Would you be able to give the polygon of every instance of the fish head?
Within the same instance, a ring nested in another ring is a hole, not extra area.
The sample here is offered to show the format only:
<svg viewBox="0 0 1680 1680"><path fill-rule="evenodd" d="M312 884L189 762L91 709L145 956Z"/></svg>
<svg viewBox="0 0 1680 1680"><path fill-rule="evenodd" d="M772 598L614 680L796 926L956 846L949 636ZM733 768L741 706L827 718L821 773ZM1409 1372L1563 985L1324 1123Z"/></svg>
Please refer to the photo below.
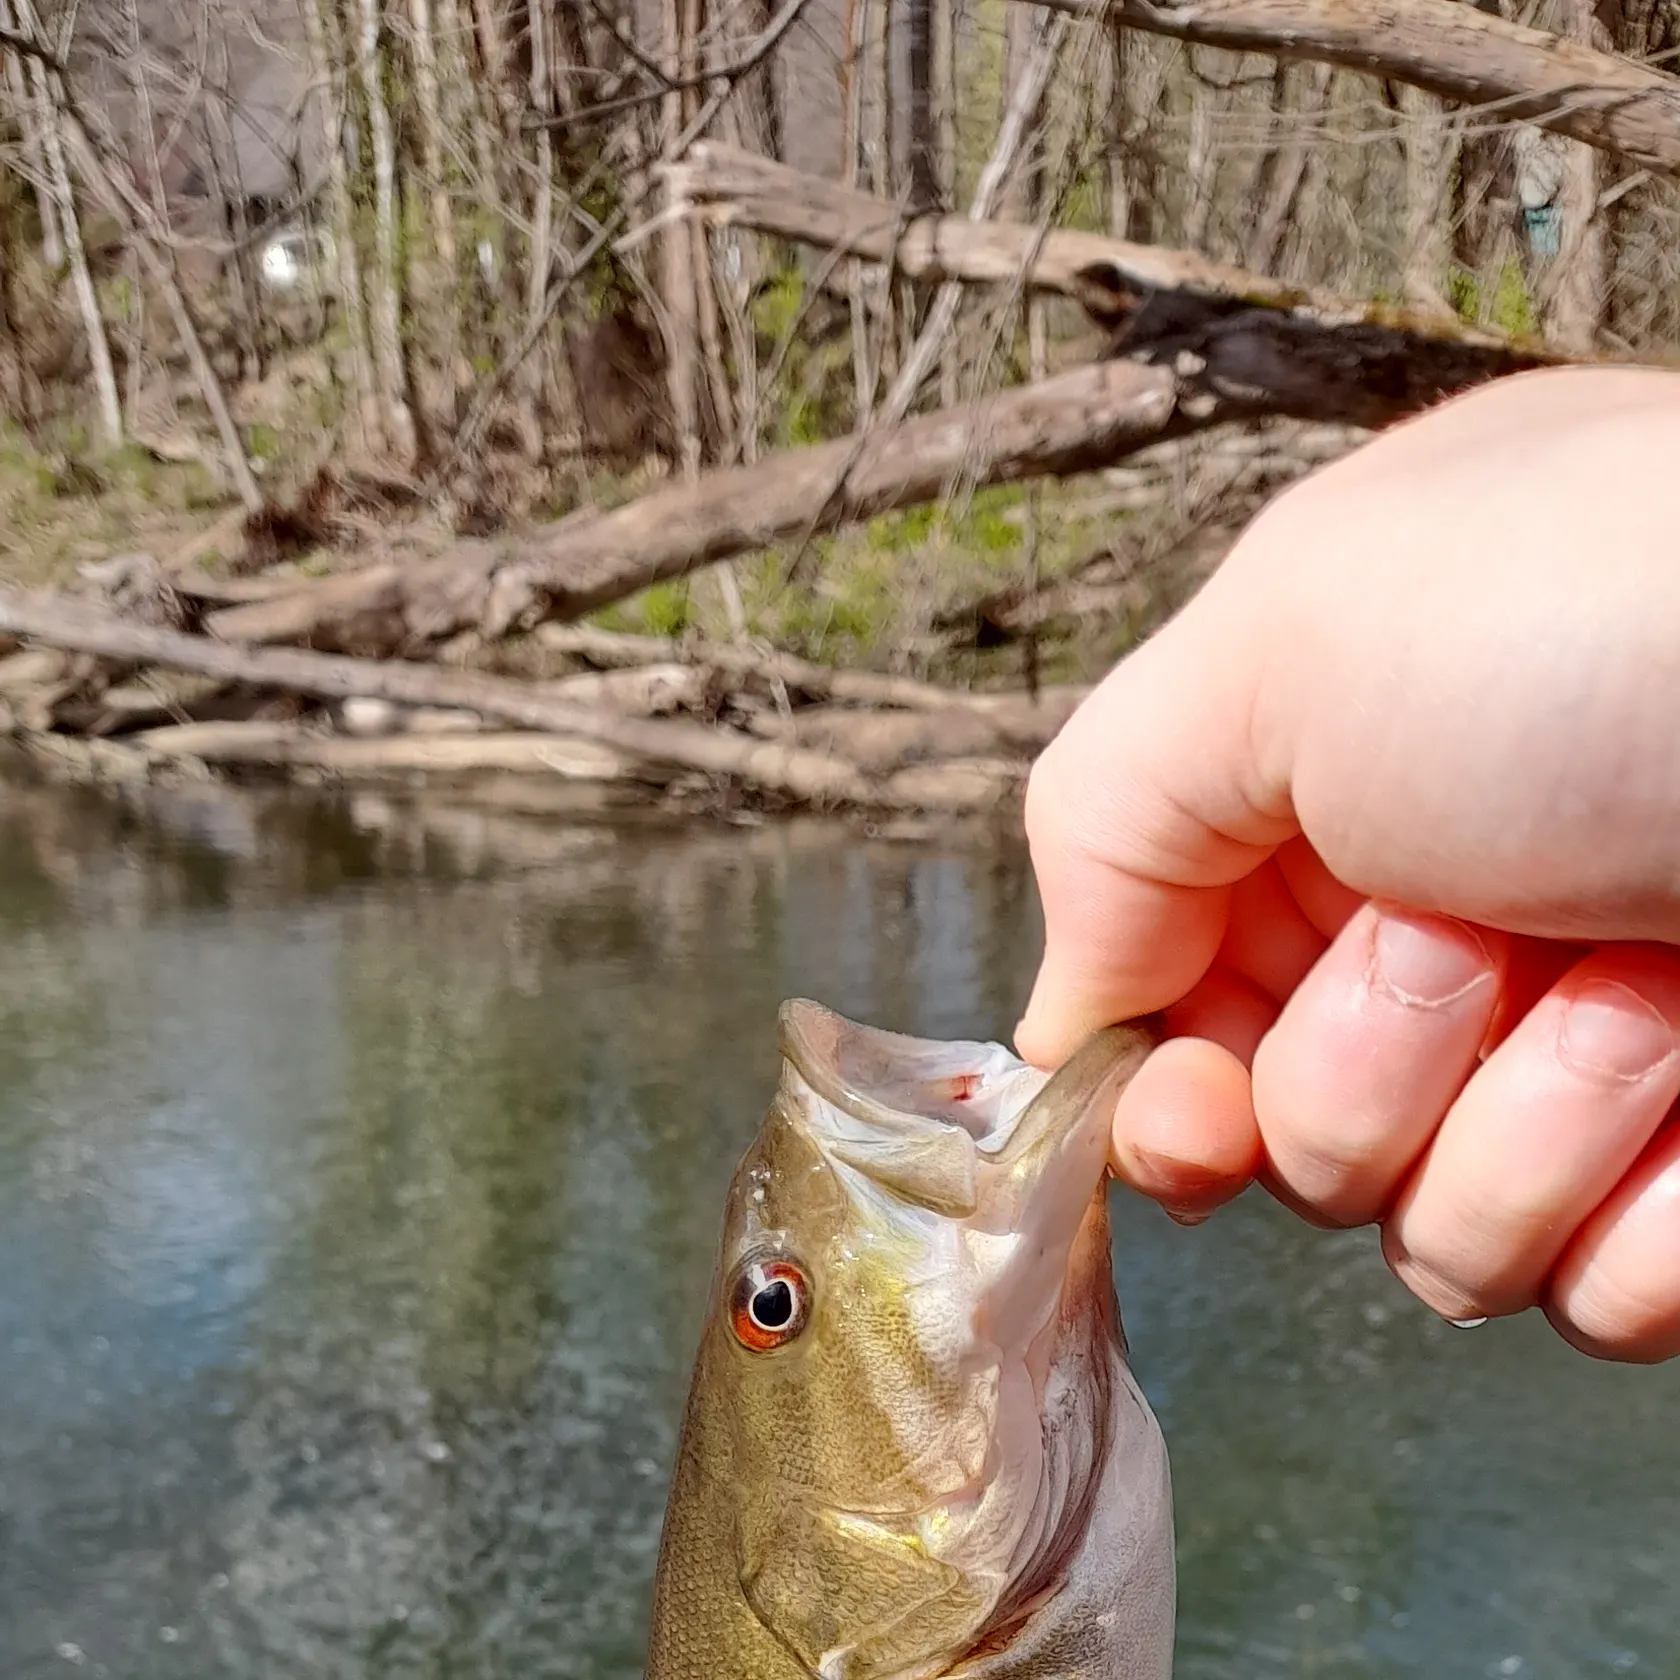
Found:
<svg viewBox="0 0 1680 1680"><path fill-rule="evenodd" d="M732 1504L737 1576L752 1613L820 1680L907 1680L944 1672L1046 1579L1081 1487L1046 1447L1046 1416L1079 1412L1080 1385L1102 1388L1116 1335L1103 1194L1113 1097L1152 1042L1140 1028L1109 1029L1052 1078L994 1044L930 1042L858 1026L811 1002L783 1006L781 1081L765 1122L731 1187L712 1315L699 1371ZM1085 1434L1101 1431L1105 1395L1092 1393Z"/></svg>

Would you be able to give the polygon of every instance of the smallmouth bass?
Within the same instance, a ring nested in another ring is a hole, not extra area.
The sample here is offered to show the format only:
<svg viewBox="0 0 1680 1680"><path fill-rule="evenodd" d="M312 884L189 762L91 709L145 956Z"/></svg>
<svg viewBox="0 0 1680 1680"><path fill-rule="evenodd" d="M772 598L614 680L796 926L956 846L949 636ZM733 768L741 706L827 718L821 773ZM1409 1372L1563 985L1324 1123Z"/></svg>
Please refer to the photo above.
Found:
<svg viewBox="0 0 1680 1680"><path fill-rule="evenodd" d="M1169 1467L1161 1431L1129 1368L1110 1262L1105 1172L1113 1102L1154 1042L1141 1024L1106 1029L1050 1077L995 1044L934 1042L860 1026L798 999L781 1009L782 1079L762 1127L734 1176L661 1539L645 1680L1167 1680L1171 1670L1175 1583Z"/></svg>

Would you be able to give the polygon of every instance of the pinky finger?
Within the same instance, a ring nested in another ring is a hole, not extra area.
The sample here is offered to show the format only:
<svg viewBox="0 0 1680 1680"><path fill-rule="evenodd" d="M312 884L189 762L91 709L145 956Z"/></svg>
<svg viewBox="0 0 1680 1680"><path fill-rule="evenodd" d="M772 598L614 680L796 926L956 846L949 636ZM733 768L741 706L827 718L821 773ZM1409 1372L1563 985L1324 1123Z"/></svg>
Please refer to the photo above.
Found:
<svg viewBox="0 0 1680 1680"><path fill-rule="evenodd" d="M1546 1311L1555 1328L1574 1346L1599 1358L1653 1364L1680 1354L1680 1126L1673 1114L1614 1192L1583 1225L1554 1271L1547 1290Z"/></svg>

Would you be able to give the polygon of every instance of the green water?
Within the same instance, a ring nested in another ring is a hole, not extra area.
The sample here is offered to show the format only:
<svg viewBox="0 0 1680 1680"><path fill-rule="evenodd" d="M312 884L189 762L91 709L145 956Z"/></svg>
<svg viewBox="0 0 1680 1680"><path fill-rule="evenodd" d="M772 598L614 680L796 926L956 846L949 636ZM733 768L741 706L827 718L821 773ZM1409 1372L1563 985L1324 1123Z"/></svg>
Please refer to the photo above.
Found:
<svg viewBox="0 0 1680 1680"><path fill-rule="evenodd" d="M1030 973L1038 925L1021 855L1004 839L911 849L819 827L667 833L546 828L366 800L342 807L171 793L140 806L0 783L0 1676L129 1679L628 1680L639 1673L647 1592L673 1436L725 1182L771 1088L775 1004L803 992L880 1023L933 1034L1007 1033ZM1130 1199L1119 1203L1116 1262L1136 1359L1174 1451L1181 1553L1180 1675L1192 1679L1680 1675L1680 1371L1597 1367L1526 1321L1455 1332L1412 1305L1382 1270L1371 1235L1313 1233L1254 1196L1195 1232Z"/></svg>

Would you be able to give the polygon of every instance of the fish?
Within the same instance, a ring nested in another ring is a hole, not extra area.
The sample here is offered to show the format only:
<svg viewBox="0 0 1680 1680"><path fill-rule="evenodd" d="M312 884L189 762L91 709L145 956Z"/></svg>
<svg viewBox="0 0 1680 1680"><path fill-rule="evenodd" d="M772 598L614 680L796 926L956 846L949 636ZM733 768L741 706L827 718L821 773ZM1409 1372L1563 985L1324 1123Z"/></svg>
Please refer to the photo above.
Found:
<svg viewBox="0 0 1680 1680"><path fill-rule="evenodd" d="M657 1553L645 1680L1169 1680L1176 1592L1170 1467L1161 1427L1132 1372L1113 1279L1106 1190L1113 1101L1157 1040L1152 1022L1130 1022L1096 1033L1053 1076L1027 1065L1001 1044L925 1040L855 1023L808 999L780 1008L781 1078L759 1131L733 1175Z"/></svg>

